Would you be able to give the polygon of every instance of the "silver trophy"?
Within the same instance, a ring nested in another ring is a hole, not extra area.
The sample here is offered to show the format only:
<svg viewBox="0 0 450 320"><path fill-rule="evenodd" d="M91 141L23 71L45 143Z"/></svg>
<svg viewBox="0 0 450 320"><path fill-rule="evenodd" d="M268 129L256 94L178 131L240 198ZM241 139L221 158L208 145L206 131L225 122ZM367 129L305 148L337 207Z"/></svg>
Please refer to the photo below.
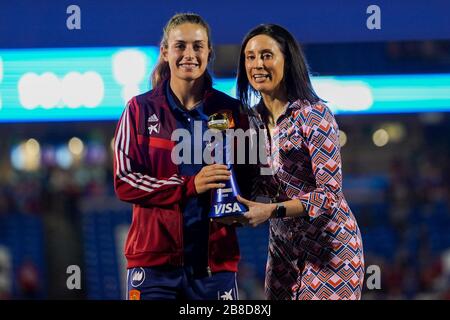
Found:
<svg viewBox="0 0 450 320"><path fill-rule="evenodd" d="M231 145L226 136L225 131L230 128L230 123L231 121L227 113L218 112L210 116L208 120L208 128L219 131L222 137L222 146L223 150L217 150L218 146L218 141L211 142L211 146L214 150L219 151L216 155L216 162L222 162L223 158L217 161L218 154L220 156L225 156L224 162L231 173L231 176L229 180L225 182L225 186L223 188L215 189L212 196L212 206L209 215L210 218L218 218L235 217L237 222L243 218L244 213L248 211L248 208L237 200L237 195L239 195L240 191L236 181L231 159L230 160L231 150Z"/></svg>

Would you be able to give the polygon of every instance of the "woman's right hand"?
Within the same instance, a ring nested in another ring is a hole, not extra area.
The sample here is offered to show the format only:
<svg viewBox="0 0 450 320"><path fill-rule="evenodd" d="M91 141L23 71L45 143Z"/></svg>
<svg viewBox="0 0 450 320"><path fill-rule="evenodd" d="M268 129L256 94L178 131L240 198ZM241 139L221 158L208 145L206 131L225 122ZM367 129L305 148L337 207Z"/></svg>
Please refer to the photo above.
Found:
<svg viewBox="0 0 450 320"><path fill-rule="evenodd" d="M227 168L227 166L222 164L212 164L203 167L198 174L194 178L195 187L198 194L200 194L212 189L222 188L226 185L222 182L230 179L231 173Z"/></svg>

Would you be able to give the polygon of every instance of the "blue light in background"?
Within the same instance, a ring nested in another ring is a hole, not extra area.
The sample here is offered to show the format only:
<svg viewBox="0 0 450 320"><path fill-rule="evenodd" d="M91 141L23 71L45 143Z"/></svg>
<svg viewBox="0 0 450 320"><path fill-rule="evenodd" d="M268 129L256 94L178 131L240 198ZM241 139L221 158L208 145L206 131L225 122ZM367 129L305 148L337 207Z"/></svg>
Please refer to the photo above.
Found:
<svg viewBox="0 0 450 320"><path fill-rule="evenodd" d="M112 48L80 48L46 49L0 50L0 58L2 62L0 69L0 122L31 121L88 120L101 120L118 119L129 97L149 90L150 86L149 78L152 67L156 62L159 54L158 48L154 47L125 48L119 47Z"/></svg>
<svg viewBox="0 0 450 320"><path fill-rule="evenodd" d="M111 120L118 120L129 97L150 90L150 73L158 59L159 51L158 47L108 47L104 48L72 48L0 50L0 122ZM312 79L313 85L320 97L328 101L328 104L336 114L436 112L450 112L450 74L415 74L413 75L376 75L317 77ZM235 79L215 78L213 87L235 97Z"/></svg>

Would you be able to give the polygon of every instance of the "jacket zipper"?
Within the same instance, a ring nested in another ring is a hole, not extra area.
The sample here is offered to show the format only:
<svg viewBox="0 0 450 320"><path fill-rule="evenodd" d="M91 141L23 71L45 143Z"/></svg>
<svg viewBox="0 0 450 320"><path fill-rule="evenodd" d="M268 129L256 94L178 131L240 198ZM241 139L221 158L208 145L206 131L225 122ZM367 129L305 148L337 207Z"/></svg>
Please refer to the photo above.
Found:
<svg viewBox="0 0 450 320"><path fill-rule="evenodd" d="M212 277L212 272L210 266L209 260L210 254L209 256L210 244L210 235L211 223L212 219L210 218L209 217L208 226L208 233L207 250L207 265L206 269L209 277Z"/></svg>
<svg viewBox="0 0 450 320"><path fill-rule="evenodd" d="M184 223L183 214L182 214L180 205L178 203L178 208L181 213L180 216L180 227L179 231L180 237L182 254L181 255L181 265L183 268L184 264L184 235L183 231L184 227Z"/></svg>
<svg viewBox="0 0 450 320"><path fill-rule="evenodd" d="M182 268L184 265L184 236L183 232L184 226L183 214L181 210L181 207L179 203L177 203L178 210L180 213L180 226L178 231L179 231L180 240L181 250L181 257L180 262ZM176 169L176 174L179 175L180 175L179 169L177 165L175 165Z"/></svg>

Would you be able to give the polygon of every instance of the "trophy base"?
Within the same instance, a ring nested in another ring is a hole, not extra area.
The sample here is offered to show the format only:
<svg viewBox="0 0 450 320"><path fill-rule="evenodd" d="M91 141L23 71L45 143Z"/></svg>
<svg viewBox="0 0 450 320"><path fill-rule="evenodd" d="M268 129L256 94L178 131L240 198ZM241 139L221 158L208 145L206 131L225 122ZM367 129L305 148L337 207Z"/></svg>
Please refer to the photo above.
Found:
<svg viewBox="0 0 450 320"><path fill-rule="evenodd" d="M248 224L248 219L242 214L238 215L233 215L214 217L210 217L211 221L212 221L228 225L231 225L244 226Z"/></svg>

